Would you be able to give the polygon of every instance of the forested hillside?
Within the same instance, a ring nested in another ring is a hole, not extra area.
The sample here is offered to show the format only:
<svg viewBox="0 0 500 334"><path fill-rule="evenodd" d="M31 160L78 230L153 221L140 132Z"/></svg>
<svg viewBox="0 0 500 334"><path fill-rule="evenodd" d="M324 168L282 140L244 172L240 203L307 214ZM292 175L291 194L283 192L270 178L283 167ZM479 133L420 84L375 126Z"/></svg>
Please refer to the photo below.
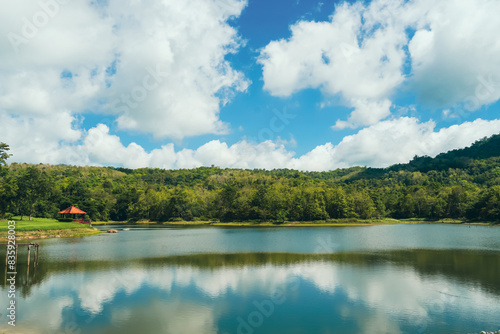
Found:
<svg viewBox="0 0 500 334"><path fill-rule="evenodd" d="M281 169L271 171L226 169L203 167L191 170L131 169L104 167L87 167L15 164L0 168L0 215L32 215L42 217L56 217L58 211L74 204L87 212L93 220L130 220L148 219L153 221L196 220L244 221L255 220L281 222L288 221L307 221L346 218L372 219L381 217L402 218L467 218L473 220L500 221L500 135L478 141L471 147L442 154L435 158L417 157L407 164L393 166L383 169L357 167L326 172L303 172Z"/></svg>

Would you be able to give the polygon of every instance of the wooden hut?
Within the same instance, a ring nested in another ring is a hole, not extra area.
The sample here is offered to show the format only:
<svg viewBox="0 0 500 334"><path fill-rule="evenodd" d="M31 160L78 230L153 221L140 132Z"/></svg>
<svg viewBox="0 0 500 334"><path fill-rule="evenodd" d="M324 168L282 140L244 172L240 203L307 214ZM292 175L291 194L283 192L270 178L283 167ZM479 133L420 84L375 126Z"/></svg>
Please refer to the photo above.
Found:
<svg viewBox="0 0 500 334"><path fill-rule="evenodd" d="M73 222L86 223L90 223L90 220L89 222L85 221L84 215L87 213L74 206L70 206L70 207L64 210L59 212L59 214L61 214L63 218L73 218ZM81 216L78 219L77 216Z"/></svg>

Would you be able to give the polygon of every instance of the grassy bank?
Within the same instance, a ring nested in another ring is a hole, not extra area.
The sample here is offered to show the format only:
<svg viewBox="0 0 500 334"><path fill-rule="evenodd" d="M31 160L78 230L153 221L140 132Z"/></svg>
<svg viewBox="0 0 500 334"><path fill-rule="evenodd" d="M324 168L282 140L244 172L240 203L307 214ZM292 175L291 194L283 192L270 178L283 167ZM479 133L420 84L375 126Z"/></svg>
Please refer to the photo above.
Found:
<svg viewBox="0 0 500 334"><path fill-rule="evenodd" d="M249 227L284 227L289 226L304 227L347 226L361 226L387 224L398 224L403 222L401 221L389 218L387 219L367 220L355 219L330 219L326 221L311 221L307 222L291 221L280 223L265 221L226 222L199 220L195 221L175 221L159 222L147 220L134 221L130 222L96 222L92 225L109 225L114 224L143 225L153 225L176 226L204 226Z"/></svg>
<svg viewBox="0 0 500 334"><path fill-rule="evenodd" d="M319 221L308 221L304 222L294 221L289 221L280 223L265 221L226 222L200 220L192 221L173 221L159 222L147 220L131 221L127 221L93 222L93 225L152 225L175 226L193 226L197 227L202 226L251 227L331 227L354 226L384 225L403 224L460 224L483 225L495 225L495 222L472 222L454 219L429 220L421 219L403 219L399 220L390 218L374 219L368 220L350 218L346 219L331 219Z"/></svg>
<svg viewBox="0 0 500 334"><path fill-rule="evenodd" d="M94 228L90 228L88 225L70 222L60 222L54 219L38 218L34 218L30 221L24 216L24 220L20 220L20 217L14 217L12 220L16 222L15 226L16 236L16 240L31 239L39 239L63 237L78 237L101 233L100 231ZM8 236L8 220L0 220L0 241L6 241Z"/></svg>

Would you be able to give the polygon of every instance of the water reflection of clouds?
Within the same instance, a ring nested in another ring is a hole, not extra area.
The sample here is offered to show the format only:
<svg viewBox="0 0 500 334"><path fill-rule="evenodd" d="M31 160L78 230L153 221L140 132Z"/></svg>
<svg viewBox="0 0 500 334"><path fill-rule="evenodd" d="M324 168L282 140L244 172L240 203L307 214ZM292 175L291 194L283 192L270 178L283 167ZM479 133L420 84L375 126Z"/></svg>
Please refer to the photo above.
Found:
<svg viewBox="0 0 500 334"><path fill-rule="evenodd" d="M51 284L44 284L33 289L37 292L25 298L20 298L18 293L16 300L16 327L3 328L7 321L3 316L0 330L9 330L5 333L14 334L34 334L41 333L40 326L40 322L44 328L59 328L63 322L63 310L67 307L73 306L73 299L65 293L71 289L70 284L61 276L53 278ZM7 291L3 289L2 293L1 305L7 305L2 298L7 295Z"/></svg>
<svg viewBox="0 0 500 334"><path fill-rule="evenodd" d="M362 317L341 305L332 311L355 320L366 333L375 331L397 333L401 331L394 319L404 318L424 328L434 313L442 313L448 308L464 316L477 315L500 314L500 307L495 297L479 289L474 290L466 284L455 282L441 275L423 276L409 267L395 267L387 264L374 266L359 266L317 261L278 266L270 264L258 266L232 267L222 267L214 269L202 269L191 266L178 266L148 267L134 266L102 272L76 273L52 276L40 285L33 287L31 295L20 301L20 322L24 331L11 333L30 333L26 328L47 328L46 332L38 329L32 333L58 333L52 329L65 329L64 309L81 307L88 314L84 320L94 326L93 319L101 313L107 305L111 305L111 327L130 328L135 326L132 320L141 322L138 317L143 312L145 317L170 333L217 333L216 325L219 310L205 305L200 301L207 297L212 305L222 301L229 292L243 297L259 295L268 299L275 291L286 286L290 278L298 278L300 282L311 284L323 294L332 295L339 293L345 294L350 302L364 304L370 311ZM132 300L118 306L114 301L121 292L132 296L145 287L152 289L159 297L152 303L147 303L147 310L135 305ZM206 297L193 297L189 300L181 299L178 294L175 298L159 296L170 296L174 287L181 292L193 288ZM95 333L114 333L112 329L100 330Z"/></svg>
<svg viewBox="0 0 500 334"><path fill-rule="evenodd" d="M165 333L188 334L198 333L203 334L217 334L216 319L213 309L197 304L190 302L181 302L178 300L169 301L165 300L154 300L147 309L131 306L133 307L121 308L119 307L112 309L111 324L92 330L96 334L123 334L124 328L130 333Z"/></svg>
<svg viewBox="0 0 500 334"><path fill-rule="evenodd" d="M374 268L318 262L313 262L277 267L269 264L262 266L249 266L242 268L222 268L211 270L202 270L187 266L157 269L153 269L143 276L138 271L134 276L126 272L116 274L128 276L132 283L127 286L115 285L115 292L123 288L132 294L132 287L138 288L144 284L165 291L170 291L173 285L185 287L191 285L204 294L214 299L220 298L230 292L244 296L256 291L263 296L270 296L277 290L286 286L289 279L295 277L312 284L319 290L333 295L337 289L343 291L351 301L361 303L382 314L371 320L369 316L363 318L363 322L370 322L369 328L378 327L387 329L392 328L391 332L397 333L394 322L389 320L393 315L405 317L418 324L425 324L433 312L441 313L451 307L465 316L471 312L470 305L475 305L473 313L479 314L500 313L500 308L494 296L478 290L471 290L469 286L461 284L452 284L443 276L423 277L409 268L404 269L386 265ZM82 305L90 305L90 303L82 293ZM94 309L103 307L95 304Z"/></svg>

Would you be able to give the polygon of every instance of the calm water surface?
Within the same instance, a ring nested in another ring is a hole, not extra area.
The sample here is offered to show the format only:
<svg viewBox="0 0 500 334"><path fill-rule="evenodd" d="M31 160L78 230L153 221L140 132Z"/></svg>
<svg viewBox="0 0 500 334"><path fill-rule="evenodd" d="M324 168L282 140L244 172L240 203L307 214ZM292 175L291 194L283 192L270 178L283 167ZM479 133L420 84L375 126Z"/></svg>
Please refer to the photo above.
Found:
<svg viewBox="0 0 500 334"><path fill-rule="evenodd" d="M0 288L0 333L72 333L342 333L476 333L500 329L500 227L418 224L340 228L191 228L134 228L130 231L75 239L54 239L40 241L40 263L36 271L26 268L25 253L20 251L17 281L17 327L7 326L6 310L8 290L2 278ZM3 274L6 268L2 262L0 269Z"/></svg>

